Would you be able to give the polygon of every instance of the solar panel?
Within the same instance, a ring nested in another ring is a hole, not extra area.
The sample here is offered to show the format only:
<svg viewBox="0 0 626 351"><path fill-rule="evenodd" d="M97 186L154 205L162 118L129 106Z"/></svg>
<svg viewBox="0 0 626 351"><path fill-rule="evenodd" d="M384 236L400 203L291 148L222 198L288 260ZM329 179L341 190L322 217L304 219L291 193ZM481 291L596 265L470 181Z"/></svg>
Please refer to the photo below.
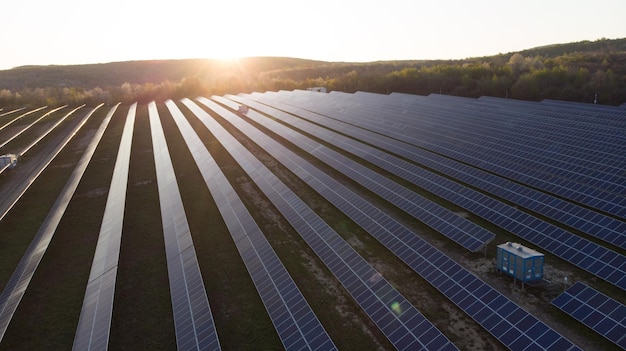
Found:
<svg viewBox="0 0 626 351"><path fill-rule="evenodd" d="M447 187L457 193L465 195L463 201L458 204L483 218L568 261L621 288L626 290L626 258L613 251L571 233L561 228L541 220L527 213L502 203L494 199L461 186L450 181L442 180L446 185L441 191L445 192ZM386 128L371 129L382 134L386 133L396 138L401 139L402 135L391 132ZM364 120L363 116L353 117L344 116L349 120ZM254 116L253 112L248 114Z"/></svg>
<svg viewBox="0 0 626 351"><path fill-rule="evenodd" d="M494 234L471 222L455 214L451 211L339 153L289 128L270 119L263 117L254 111L250 111L246 116L267 127L309 153L318 158L342 173L411 215L435 229L445 236L471 251L478 251L494 238ZM431 190L424 182L425 179L417 176L421 170L417 167L412 167L408 172L397 167L398 160L386 160L382 154L374 155L368 146L329 132L300 125L304 131L355 154L383 168L406 177L412 182ZM220 102L229 103L225 99ZM447 192L453 196L454 192Z"/></svg>
<svg viewBox="0 0 626 351"><path fill-rule="evenodd" d="M470 127L457 128L456 122L450 122L450 127L455 129L435 132L431 129L431 125L439 120L447 120L448 115L439 111L445 104L439 103L437 109L432 109L427 113L421 105L418 110L390 112L395 108L386 104L383 118L379 113L375 119L377 127L385 127L382 133L391 131L402 134L405 141L489 170L497 173L572 199L620 216L625 219L626 211L625 206L618 206L623 200L609 192L597 193L598 188L583 190L580 181L576 181L560 176L564 172L568 172L571 177L571 170L563 169L553 169L552 162L548 161L530 168L527 166L534 154L526 152L524 160L514 160L507 154L503 153L500 146L488 148L481 148L477 147L487 137L456 136L455 130L462 132ZM329 105L327 101L323 103L319 103L327 94L319 94L315 96L306 94L310 96L308 104L301 103L301 106L317 111L332 111L345 110L345 104ZM365 110L352 108L349 112L358 119L353 122L361 126L372 121ZM414 127L402 120L402 116L411 116L413 124L420 123ZM509 147L508 151L515 152L523 150L524 145L516 145L515 149ZM614 184L611 188L617 188L624 185ZM347 117L348 113L342 113L342 118ZM574 163L572 167L578 167L579 163ZM317 103L310 103L314 97ZM406 109L411 106L401 106Z"/></svg>
<svg viewBox="0 0 626 351"><path fill-rule="evenodd" d="M562 151L568 156L580 156L580 142L592 141L595 135L597 142L601 145L608 145L615 141L616 132L615 128L624 125L615 115L611 115L610 107L597 105L590 108L573 102L560 102L559 106L551 106L545 101L540 104L535 102L514 102L504 99L488 99L484 97L477 99L460 99L455 97L436 95L430 95L429 99L459 108L479 108L488 114L473 117L471 121L504 121L516 123L515 134L525 136L534 141L559 140L563 137L571 136L569 140L562 140L573 147ZM587 151L602 157L602 152L596 148ZM514 109L508 108L515 105ZM491 124L495 126L499 124Z"/></svg>
<svg viewBox="0 0 626 351"><path fill-rule="evenodd" d="M219 350L220 346L203 282L177 182L159 117L156 103L151 102L148 107L160 203L166 252L168 272L176 335L177 349L182 350L193 350L204 349Z"/></svg>
<svg viewBox="0 0 626 351"><path fill-rule="evenodd" d="M5 109L0 109L0 117L4 117L18 112L26 108L24 107L20 107L22 108L17 108L9 111L3 112L1 112Z"/></svg>
<svg viewBox="0 0 626 351"><path fill-rule="evenodd" d="M26 112L16 117L10 121L5 124L1 126L0 125L0 130L1 130L16 122L25 117L31 114L47 108L47 106L42 106L44 107L37 108L33 110L29 111Z"/></svg>
<svg viewBox="0 0 626 351"><path fill-rule="evenodd" d="M34 274L37 267L44 255L60 221L91 159L110 119L105 119L97 133L95 134L56 200L51 209L19 263L0 296L0 341L1 341L23 295ZM92 114L87 114L77 128L81 127Z"/></svg>
<svg viewBox="0 0 626 351"><path fill-rule="evenodd" d="M6 145L28 130L40 121L46 117L59 110L63 109L67 105L59 107L58 107L51 110L45 113L40 117L36 119L36 120L25 126L14 134L2 142L0 144L0 148L4 147Z"/></svg>
<svg viewBox="0 0 626 351"><path fill-rule="evenodd" d="M438 330L344 240L253 155L208 114L192 101L186 99L182 102L198 117L234 158L297 231L388 339L396 348L405 350L420 349L456 349L452 343ZM209 101L212 109L222 115L229 112Z"/></svg>
<svg viewBox="0 0 626 351"><path fill-rule="evenodd" d="M552 154L558 145L567 145L567 147L559 150L559 156L565 156L565 159L580 158L584 161L598 163L605 166L604 162L615 158L607 150L614 153L622 140L618 128L626 126L615 115L607 116L605 108L596 106L589 109L593 113L586 113L578 106L568 102L565 109L545 108L546 104L530 103L516 104L514 109L506 108L512 104L502 98L487 104L481 100L433 94L426 98L418 99L408 97L402 100L402 105L398 106L397 99L392 99L380 94L368 94L366 99L357 99L358 94L353 94L346 99L357 100L369 108L379 102L387 109L397 110L409 108L413 112L424 112L428 111L440 114L439 125L451 122L455 125L464 127L463 131L478 132L494 139L506 136L506 144L523 144L522 150L533 150L539 156ZM427 117L419 113L420 118ZM624 159L619 155L616 159Z"/></svg>
<svg viewBox="0 0 626 351"><path fill-rule="evenodd" d="M262 96L255 101L248 99L238 96L227 95L228 99L247 104L274 117L311 133L310 129L289 116L296 116L333 130L418 163L445 175L526 208L619 247L626 248L626 223L520 184L498 176L428 151L369 131L354 127L342 121L331 119L313 112L291 107L279 102L272 102L273 107L295 114L291 115L256 101L263 101ZM220 102L227 103L227 99L216 97Z"/></svg>
<svg viewBox="0 0 626 351"><path fill-rule="evenodd" d="M292 279L249 212L211 155L175 103L168 99L166 104L178 127L215 201L257 289L284 346L286 350L307 348L313 350L337 350L332 341Z"/></svg>
<svg viewBox="0 0 626 351"><path fill-rule="evenodd" d="M104 214L81 312L74 340L73 350L100 350L107 349L108 344L113 303L122 231L132 138L137 104L135 103L129 109L120 143ZM113 109L106 119L111 119Z"/></svg>
<svg viewBox="0 0 626 351"><path fill-rule="evenodd" d="M533 139L533 135L547 133L546 128L536 131L524 130L524 124L516 123L512 129L510 125L499 125L497 129L490 127L503 119L482 119L485 113L467 109L460 111L451 109L448 98L445 104L438 102L429 106L421 105L413 111L419 115L419 127L406 118L393 114L384 115L387 123L393 122L403 127L397 129L401 134L419 133L420 140L438 144L437 146L463 153L475 160L484 159L483 163L491 163L508 171L526 174L531 174L547 187L551 184L561 187L564 195L569 192L568 197L574 199L581 195L587 197L578 201L600 201L597 208L623 217L624 211L613 206L623 204L624 200L615 194L626 189L620 180L619 171L624 167L614 166L615 158L621 158L620 153L621 147L600 148L598 144L602 138L597 137L596 142L591 141L583 143L571 135L560 137L551 134L549 139L545 141ZM575 158L566 154L578 146L580 151ZM589 156L599 147L599 152L611 154Z"/></svg>
<svg viewBox="0 0 626 351"><path fill-rule="evenodd" d="M626 306L596 290L580 282L577 282L563 293L553 300L552 304L607 339L626 350Z"/></svg>
<svg viewBox="0 0 626 351"><path fill-rule="evenodd" d="M545 333L556 334L553 338L528 341L526 345L533 345L546 349L556 343L563 346L562 350L579 350L576 346L525 311L475 276L469 271L416 235L403 225L340 183L246 122L206 99L197 99L215 111L271 154L276 160L280 162L368 232L432 285L502 342L509 347L524 339L531 328L537 328L540 337ZM498 329L486 324L488 318L496 318Z"/></svg>

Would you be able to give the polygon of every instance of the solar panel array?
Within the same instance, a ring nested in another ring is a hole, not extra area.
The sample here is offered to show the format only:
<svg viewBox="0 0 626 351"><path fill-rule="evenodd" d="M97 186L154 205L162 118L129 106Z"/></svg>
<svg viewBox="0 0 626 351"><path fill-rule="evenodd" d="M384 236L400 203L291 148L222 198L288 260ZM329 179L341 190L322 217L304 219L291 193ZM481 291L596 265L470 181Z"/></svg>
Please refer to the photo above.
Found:
<svg viewBox="0 0 626 351"><path fill-rule="evenodd" d="M58 120L55 124L50 127L44 133L39 133L38 137L27 146L19 151L12 151L9 153L15 154L18 158L21 157L44 138L53 130L71 115L79 109L83 107L84 105L74 109ZM59 110L64 107L60 107L51 110L47 112L39 118L34 122L17 132L12 135L7 137L4 141L0 142L0 149L4 147L42 119ZM10 121L4 125L0 126L0 130L16 121L20 119L24 116L36 111L40 110L41 108L22 115ZM0 168L0 174L9 169L11 164L8 164Z"/></svg>
<svg viewBox="0 0 626 351"><path fill-rule="evenodd" d="M218 338L192 240L177 182L159 117L156 105L153 101L148 106L159 195L167 261L168 272L176 336L177 350L219 350L220 346Z"/></svg>
<svg viewBox="0 0 626 351"><path fill-rule="evenodd" d="M622 219L626 211L619 204L619 199L606 189L619 188L619 184L609 187L598 186L598 181L605 176L593 174L598 167L587 169L589 178L584 180L570 169L559 169L552 164L560 164L560 157L567 157L566 153L580 141L576 135L569 135L555 143L553 139L559 137L544 127L537 129L530 128L521 136L522 140L513 147L504 148L515 136L510 133L527 128L516 120L510 120L512 114L507 114L510 109L498 114L492 114L473 106L468 106L473 100L464 98L462 107L457 106L457 98L433 95L426 99L410 100L413 105L392 106L393 99L387 99L384 105L391 113L379 121L407 134L420 135L412 143L469 163L479 165L489 170L538 187L550 192L555 191L560 195L618 215L620 210ZM541 147L549 152L558 147L559 160L550 160L543 162L533 162L533 158L541 157L544 152ZM503 140L493 141L492 136L479 128L488 125L500 125L500 129L491 134L506 135ZM533 146L533 136L551 133L547 140L553 145ZM604 135L596 137L599 144L587 145L586 153L603 147L605 138ZM418 125L404 126L409 115ZM553 123L553 128L558 130L563 128L563 123ZM569 163L569 168L580 166L581 162ZM533 124L536 119L525 118L527 123ZM541 114L542 120L547 114L544 110ZM524 152L529 148L534 148L533 152ZM480 120L485 115L493 118ZM584 183L594 183L591 188ZM616 162L612 160L607 166ZM619 160L624 159L617 154ZM588 158L587 162L596 158Z"/></svg>
<svg viewBox="0 0 626 351"><path fill-rule="evenodd" d="M47 154L39 160L39 162L31 166L27 175L29 180L23 182L16 187L10 189L10 193L6 194L0 200L0 221L5 217L34 182L52 162L57 156L82 128L96 110L100 108L103 104L101 104L84 115L70 132L65 135L57 144L46 150ZM110 113L112 114L117 105L112 108Z"/></svg>
<svg viewBox="0 0 626 351"><path fill-rule="evenodd" d="M577 282L562 294L552 301L552 304L604 337L626 350L626 306L604 294L582 283Z"/></svg>
<svg viewBox="0 0 626 351"><path fill-rule="evenodd" d="M559 198L524 185L429 151L413 146L392 138L383 138L380 134L367 130L356 128L342 120L337 120L309 111L290 106L278 101L270 101L275 108L259 103L257 101L270 103L264 94L252 94L246 98L239 96L226 96L230 99L250 105L281 120L289 119L291 124L303 129L302 123L297 121L283 110L295 114L299 117L369 144L412 161L464 183L517 205L540 214L568 226L622 248L626 248L626 223ZM408 97L414 99L413 95Z"/></svg>
<svg viewBox="0 0 626 351"><path fill-rule="evenodd" d="M181 101L192 113L183 113L172 100L165 103L201 173L285 349L334 350L338 349L241 199L186 118L198 117L291 225L395 348L453 350L458 348L341 237L325 221L226 129L234 127L242 137L249 139L375 239L503 345L512 350L581 350L549 325L555 320L540 320L444 252L447 248L433 245L388 213L386 203L372 200L373 193L473 252L486 247L495 235L410 189L420 188L491 223L552 254L615 285L618 289L597 284L604 292L578 282L551 303L603 337L593 341L626 348L626 305L608 295L626 289L626 186L623 171L626 167L626 107L604 107L547 100L539 103L488 98L475 99L433 95L427 97L401 94L286 92L282 91ZM221 349L156 104L148 104L178 350ZM110 330L135 111L137 104L129 108L74 342L74 349L107 349ZM0 296L0 342L103 133L116 109L111 109ZM0 130L46 107L18 115L17 111L8 112L11 120L1 120ZM337 171L356 182L348 186L333 176ZM302 151L326 164L319 168L302 155ZM27 147L26 151L62 122L58 122ZM251 107L244 113L234 113L241 104ZM32 126L44 117L21 124ZM90 115L86 115L75 131L86 122Z"/></svg>
<svg viewBox="0 0 626 351"><path fill-rule="evenodd" d="M26 112L14 118L10 121L0 126L0 130L2 130L7 127L25 117L33 113L37 112L46 108L48 106L44 106Z"/></svg>
<svg viewBox="0 0 626 351"><path fill-rule="evenodd" d="M27 152L42 140L56 128L77 111L86 105L82 105L73 109L69 112L59 119L52 125L44 131L39 134L39 136L28 145L20 150L17 154L19 158L20 157L24 156Z"/></svg>
<svg viewBox="0 0 626 351"><path fill-rule="evenodd" d="M559 227L499 201L449 181L442 181L450 188L461 194L468 194L458 204L491 222L560 257L623 289L626 289L626 257L614 251L597 244L589 240L573 234ZM340 113L341 120L353 123L357 123L365 129L407 142L417 138L405 133L405 129L411 129L405 124L394 124L394 129L381 123L382 118L377 114L369 120L367 115L359 109L359 113ZM332 106L332 101L324 104L319 104L321 110L336 114L341 110L338 106ZM377 113L384 114L384 110L378 108ZM306 97L314 95L306 93ZM325 94L320 94L323 100Z"/></svg>
<svg viewBox="0 0 626 351"><path fill-rule="evenodd" d="M494 238L494 234L475 224L461 217L449 210L356 162L349 158L315 141L276 122L251 112L248 116L267 127L299 147L320 159L360 184L374 192L406 212L430 226L437 231L471 251L478 251ZM347 150L364 156L366 146L343 138L344 143L339 146ZM341 136L324 133L317 133L313 130L307 128L305 131L332 143L338 142ZM379 159L365 158L381 167L397 169L393 163L387 163L385 159L380 159L386 163L377 162ZM411 181L420 182L415 172L408 171Z"/></svg>
<svg viewBox="0 0 626 351"><path fill-rule="evenodd" d="M20 107L22 108L16 108L12 110L0 113L0 118L1 117L4 117L10 115L14 113L16 113L26 108L24 107ZM4 111L4 109L0 109L0 112L3 111Z"/></svg>
<svg viewBox="0 0 626 351"><path fill-rule="evenodd" d="M520 181L622 218L626 218L626 200L618 194L625 192L619 171L623 169L624 159L620 152L620 144L612 140L623 140L618 131L606 129L601 133L594 133L588 128L577 133L558 134L573 121L566 122L562 119L552 120L553 113L544 109L533 118L509 119L510 114L501 113L495 114L458 104L458 99L434 94L410 112L419 112L419 126L413 124L407 118L396 115L385 116L384 121L404 126L402 134L419 133L420 139L413 138L412 143L425 143L447 155ZM550 124L538 126L536 122L537 115ZM472 99L465 99L463 103L473 103Z"/></svg>
<svg viewBox="0 0 626 351"><path fill-rule="evenodd" d="M0 144L0 148L4 147L6 145L28 130L43 119L47 117L53 113L66 107L67 105L59 107L58 107L48 111L34 121L24 127L2 142Z"/></svg>
<svg viewBox="0 0 626 351"><path fill-rule="evenodd" d="M127 115L115 165L97 244L74 341L72 350L106 350L108 345L120 247L124 214L132 139L137 103L130 107ZM104 120L108 123L115 109L114 108ZM100 127L102 133L106 125Z"/></svg>
<svg viewBox="0 0 626 351"><path fill-rule="evenodd" d="M493 154L498 163L503 161L502 156L509 154L507 167L520 170L532 168L538 174L556 174L559 180L552 183L565 185L575 192L586 192L595 189L601 192L587 194L596 200L609 199L614 202L609 192L600 194L603 190L609 189L615 178L615 160L606 160L606 153L614 153L617 146L606 142L610 140L602 133L599 145L584 137L582 133L572 135L559 133L563 128L563 124L543 126L539 130L537 124L531 120L516 121L515 128L501 128L503 119L494 120L488 113L474 114L469 112L461 120L459 113L450 113L446 121L455 121L451 124L443 126L452 139L465 138L477 145L477 150L496 144L500 146ZM444 100L445 106L438 111L447 110L454 112L455 104L447 104L448 97L437 96L427 101ZM433 122L431 131L437 132L442 125L429 118L428 123ZM478 125L486 127L476 133ZM516 169L514 161L520 162ZM576 137L576 142L572 143L572 137ZM476 135L481 135L481 139L476 139ZM620 184L612 184L618 188ZM548 132L550 137L545 137ZM566 121L565 126L570 125Z"/></svg>
<svg viewBox="0 0 626 351"><path fill-rule="evenodd" d="M77 187L98 144L103 134L95 134L69 178L50 211L44 220L37 233L18 264L14 272L0 295L0 341L1 341L16 310L36 270L44 255ZM89 114L84 117L82 126L91 115ZM103 121L103 125L108 125L108 121Z"/></svg>
<svg viewBox="0 0 626 351"><path fill-rule="evenodd" d="M357 223L383 244L399 258L441 292L505 345L514 350L532 349L537 348L543 349L578 350L571 342L534 317L427 242L416 235L400 223L337 181L247 123L207 99L199 98L198 100L215 111L266 150L275 158ZM246 115L254 113L250 110Z"/></svg>
<svg viewBox="0 0 626 351"><path fill-rule="evenodd" d="M284 346L288 350L336 350L335 346L302 294L245 206L211 155L175 103L169 100L166 104L184 138L187 145L223 217L244 262Z"/></svg>
<svg viewBox="0 0 626 351"><path fill-rule="evenodd" d="M190 100L183 100L184 104L201 120L292 225L334 275L393 345L400 350L428 349L439 350L452 350L457 348L393 287L344 240L253 155L209 115ZM211 108L221 115L231 113L213 104Z"/></svg>

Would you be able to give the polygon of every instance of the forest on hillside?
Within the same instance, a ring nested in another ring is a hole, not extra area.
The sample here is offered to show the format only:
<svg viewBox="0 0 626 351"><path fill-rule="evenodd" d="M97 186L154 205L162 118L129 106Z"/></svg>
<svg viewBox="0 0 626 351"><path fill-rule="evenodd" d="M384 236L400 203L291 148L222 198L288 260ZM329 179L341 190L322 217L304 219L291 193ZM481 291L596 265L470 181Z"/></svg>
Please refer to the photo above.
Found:
<svg viewBox="0 0 626 351"><path fill-rule="evenodd" d="M147 102L189 97L299 89L324 86L328 91L389 93L396 92L424 95L435 93L469 97L490 96L527 100L557 99L561 100L616 105L626 102L626 39L601 39L592 41L553 45L493 56L456 60L386 61L363 63L329 62L289 58L258 57L229 61L195 59L191 60L139 61L73 66L26 66L0 72L0 106L83 104Z"/></svg>

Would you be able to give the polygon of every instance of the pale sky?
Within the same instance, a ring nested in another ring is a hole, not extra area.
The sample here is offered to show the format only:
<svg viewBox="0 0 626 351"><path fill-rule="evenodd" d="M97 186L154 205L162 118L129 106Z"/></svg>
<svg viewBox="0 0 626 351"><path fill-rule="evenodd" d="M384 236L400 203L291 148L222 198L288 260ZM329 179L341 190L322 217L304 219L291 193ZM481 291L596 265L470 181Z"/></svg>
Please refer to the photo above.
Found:
<svg viewBox="0 0 626 351"><path fill-rule="evenodd" d="M373 1L367 0L243 0L199 1L189 0L161 1L109 0L97 2L86 0L9 0L3 2L0 14L0 70L24 65L77 64L152 59L209 58L230 58L254 56L283 56L330 61L362 62L384 60L431 59L457 59L511 52L551 44L606 38L613 39L626 37L626 0L530 0L524 1L480 0L473 1L451 0L446 1L398 0Z"/></svg>

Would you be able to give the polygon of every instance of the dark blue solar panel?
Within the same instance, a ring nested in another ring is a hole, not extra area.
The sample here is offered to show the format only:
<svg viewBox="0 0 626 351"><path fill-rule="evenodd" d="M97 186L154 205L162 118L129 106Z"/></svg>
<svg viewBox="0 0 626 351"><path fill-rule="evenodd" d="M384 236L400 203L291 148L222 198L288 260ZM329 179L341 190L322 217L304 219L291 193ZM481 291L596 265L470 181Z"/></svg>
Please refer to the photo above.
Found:
<svg viewBox="0 0 626 351"><path fill-rule="evenodd" d="M109 120L105 119L101 125L105 126L98 131L91 140L69 178L30 244L0 295L0 341L3 338L9 324L35 272L45 253L77 187L100 141ZM61 144L60 148L56 149L53 153L52 160L61 151L92 114L87 114ZM4 216L6 213L0 213L0 218ZM33 182L28 182L28 187ZM45 163L45 167L50 163Z"/></svg>
<svg viewBox="0 0 626 351"><path fill-rule="evenodd" d="M609 340L622 347L626 345L626 307L613 299L578 281L571 287L552 301L552 304L587 326Z"/></svg>
<svg viewBox="0 0 626 351"><path fill-rule="evenodd" d="M453 202L460 196L465 197L466 201L456 203L468 210L511 232L600 277L621 288L626 290L626 265L617 264L608 260L610 250L574 235L560 228L545 222L533 216L459 184L424 170L419 171L419 167L413 167L414 172L424 173L427 179L436 178L437 182L432 184L441 184L439 188L431 188L425 185L427 182L421 181L419 186L424 186L429 190ZM467 175L472 173L472 168L441 158L434 161L435 156L424 157L419 154L423 152L415 147L415 154L419 156L415 160L435 169L439 169L447 174L468 182ZM613 237L626 236L624 230L619 231L608 234L605 227L599 226L597 230L603 240ZM373 143L377 141L392 144L391 139L384 140L378 135L374 136L370 135L366 141ZM393 150L407 157L406 144L401 144ZM596 214L595 220L604 223L610 223L615 221L607 217L603 217ZM487 187L479 174L474 171L474 185L480 185L475 182L482 182L483 188ZM391 133L386 129L379 126L375 131L397 137L402 136ZM357 128L340 127L335 126L343 133L349 133ZM502 189L512 184L505 184L497 187L489 187L490 192L494 189ZM570 207L568 211L576 211L574 216L585 209ZM283 113L274 113L286 120L294 120ZM517 188L509 192L516 195L525 190ZM564 218L566 211L561 211L554 217ZM364 118L353 117L355 122L363 123ZM355 148L350 151L360 155L364 153ZM567 245L562 242L568 238L574 238ZM626 223L621 223L618 227L626 229ZM441 168L441 164L451 165L447 168ZM304 128L301 123L297 123L298 128ZM325 119L318 116L316 122ZM455 170L460 167L466 167L461 171ZM309 111L308 116L315 115ZM615 239L607 241L615 243ZM323 137L324 133L317 136ZM253 112L250 116L256 116Z"/></svg>
<svg viewBox="0 0 626 351"><path fill-rule="evenodd" d="M72 350L97 350L106 349L108 344L117 269L121 240L131 148L136 109L137 104L133 104L129 109L121 139L101 227L83 303ZM109 112L100 128L100 133L103 133L116 108Z"/></svg>
<svg viewBox="0 0 626 351"><path fill-rule="evenodd" d="M178 186L156 105L153 101L148 106L158 188L166 252L168 272L176 335L177 349L182 350L198 350L201 342L208 342L216 350L220 349L217 333L212 319L210 307L204 286ZM208 326L203 322L209 321Z"/></svg>
<svg viewBox="0 0 626 351"><path fill-rule="evenodd" d="M417 315L435 331L435 335L441 335L446 340L446 344L453 344L411 305L344 240L253 155L208 114L190 100L184 99L183 103L198 117L241 166L326 265L393 345L399 349L407 349L426 348L419 335L414 334L400 318L403 313L411 313ZM206 105L226 119L234 116L216 104L206 101ZM398 313L396 303L401 304L408 309ZM358 285L366 287L366 291L354 289ZM404 333L399 333L398 328L404 329ZM250 130L243 130L247 135ZM355 298L358 292L359 299Z"/></svg>
<svg viewBox="0 0 626 351"><path fill-rule="evenodd" d="M166 104L176 123L214 199L217 204L231 234L282 342L286 349L301 349L305 347L320 350L336 350L335 346L283 265L249 212L211 155L175 103L168 99Z"/></svg>
<svg viewBox="0 0 626 351"><path fill-rule="evenodd" d="M293 172L371 234L435 287L441 291L457 305L467 301L468 305L464 310L468 315L473 316L483 309L487 316L496 312L492 310L474 294L479 290L482 296L492 291L499 295L496 291L478 279L470 272L439 251L392 218L326 174L302 159L240 119L219 109L218 113L235 126L254 139L256 143L264 148L277 160ZM519 322L500 316L502 326L505 330L501 334L513 328L520 330L519 335L524 333L515 325ZM452 272L451 276L446 276L434 262L446 267ZM204 99L199 100L214 109L214 104ZM563 340L570 344L572 350L579 350L564 337ZM535 320L537 325L543 326L546 330L550 330L546 325ZM389 223L394 223L394 231L389 230ZM465 290L470 283L474 290L470 291ZM447 288L444 292L441 287L445 284ZM539 345L546 347L550 345Z"/></svg>
<svg viewBox="0 0 626 351"><path fill-rule="evenodd" d="M346 175L432 227L469 250L478 251L494 238L494 234L468 221L446 209L339 153L334 151L303 135L272 120L251 111L247 116L269 128L291 142L325 162ZM280 119L288 122L309 133L354 154L412 182L417 185L432 191L454 202L461 201L456 189L448 189L447 185L440 185L441 179L431 173L388 154L382 153L367 145L294 118L286 114L282 114ZM228 99L221 102L229 103Z"/></svg>
<svg viewBox="0 0 626 351"><path fill-rule="evenodd" d="M15 132L11 135L4 138L0 142L0 148L2 148L21 135L27 131L32 127L43 119L57 111L59 111L67 106L62 106L53 109L46 112L35 120L29 123L19 130ZM13 121L9 122L6 126L18 120L19 119L14 119ZM30 111L33 112L35 111Z"/></svg>
<svg viewBox="0 0 626 351"><path fill-rule="evenodd" d="M388 128L386 123L374 122L377 120L382 119L381 115L394 117L408 114L403 109L402 113L393 113L395 106L387 101L381 99L379 104L367 106L376 112L360 109L358 113L345 111L339 112L340 109L335 106L331 109L328 108L324 109L329 104L321 103L312 106L308 106L306 112L313 116L313 111L319 112L323 109L323 113L332 116L339 116L341 121L350 121L360 126L366 127L379 133L390 135L394 133L396 139L400 139L402 130ZM413 141L422 142L421 146L428 147L429 145L434 147L441 146L436 152L444 154L451 151L456 157L465 162L472 164L476 161L485 163L487 167L490 166L499 167L498 170L509 171L508 173L504 172L505 176L511 178L519 178L523 181L545 181L538 178L533 178L531 173L518 170L511 171L499 165L493 163L494 158L490 156L491 148L488 153L484 153L478 158L472 158L462 152L473 151L473 147L467 147L462 150L454 150L450 147L446 148L444 146L440 145L443 138L431 139L425 140L421 132L423 127L421 124L422 111L414 112L420 117L410 116L413 120L420 124L418 128L420 129L412 134L420 137L412 139ZM270 94L265 94L260 96L256 94L255 98L274 105L281 104L280 108L292 112L294 107L280 103L288 99L289 103L294 103L293 94L289 94L289 96L283 96L279 99L265 99L272 96ZM501 188L493 187L487 191L500 191L499 196L504 197L513 202L519 201L519 195L527 196L527 192L512 188L509 191L508 186ZM583 216L577 214L573 211L576 205L560 202L558 209L562 213L567 213L570 221ZM594 151L597 147L597 143L606 139L595 138L584 150L584 158L588 160L596 158L589 156L589 153ZM593 231L594 235L600 235L608 229L612 231L612 225L607 228L597 225L593 225L587 228ZM445 120L444 116L449 117L442 111L437 111L436 120ZM535 201L532 205L535 209L540 207L544 203L549 203L549 201ZM609 159L612 161L620 155L615 150ZM526 163L517 164L509 162L509 166L517 166L519 168ZM564 136L565 140L573 140L572 135L569 134ZM524 135L524 144L529 137L533 137L533 134ZM566 152L576 147L576 144L564 149ZM614 233L623 237L623 230L621 231L615 231ZM483 131L488 125L483 124L479 124ZM462 113L472 112L464 107ZM358 128L345 128L352 132ZM480 183L480 177L477 177L473 180ZM406 109L407 105L403 103L401 108ZM585 225L583 221L578 221L579 225ZM559 125L556 130L561 130L563 126ZM489 182L488 177L482 177L485 181ZM532 122L538 122L544 119L536 119ZM603 218L596 214L597 219ZM445 146L455 146L453 143ZM588 221L592 218L585 216ZM514 151L518 151L519 147L516 147ZM587 210L586 214L593 213ZM584 134L587 135L587 127ZM467 172L468 176L473 172ZM499 181L505 181L501 177ZM626 225L623 221L620 225ZM402 123L407 123L411 121L405 121ZM537 191L533 194L540 194ZM297 112L304 115L306 113ZM551 143L554 138L550 138ZM457 124L455 121L452 126ZM446 107L442 105L437 107ZM527 191L531 188L525 188ZM580 206L576 209L582 209ZM578 230L583 227L577 227ZM579 186L574 187L576 190ZM363 100L359 103L363 104ZM296 101L295 105L299 105ZM482 163L481 166L486 167ZM434 167L430 164L429 167ZM488 176L488 173L483 174ZM595 219L594 222L599 222Z"/></svg>

